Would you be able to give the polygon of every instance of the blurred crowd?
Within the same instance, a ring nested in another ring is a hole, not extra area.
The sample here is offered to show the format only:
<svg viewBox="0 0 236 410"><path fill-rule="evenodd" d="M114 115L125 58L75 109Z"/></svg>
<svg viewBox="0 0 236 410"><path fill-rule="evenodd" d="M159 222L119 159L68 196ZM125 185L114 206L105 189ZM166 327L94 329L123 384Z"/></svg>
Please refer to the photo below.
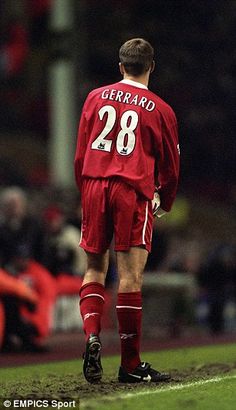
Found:
<svg viewBox="0 0 236 410"><path fill-rule="evenodd" d="M8 351L15 347L14 337L19 337L21 344L20 348L28 350L40 350L42 341L49 333L52 327L53 309L57 298L61 295L69 295L78 294L82 281L81 276L85 268L85 254L78 245L80 239L79 220L68 222L63 208L57 203L44 204L44 209L38 209L37 214L30 209L30 201L26 194L21 188L15 187L4 188L1 194L0 207L0 278L1 284L0 288L2 304L2 314L5 324L5 330L2 334L2 349Z"/></svg>
<svg viewBox="0 0 236 410"><path fill-rule="evenodd" d="M85 266L85 253L79 246L80 236L80 202L77 192L49 190L24 191L22 188L11 186L2 189L0 193L0 327L1 350L8 352L17 349L36 352L45 350L45 341L53 330L54 310L58 297L78 295ZM225 309L231 302L231 318L236 321L236 259L235 242L220 239L213 242L198 229L190 224L188 212L186 212L185 218L177 223L169 225L168 218L155 222L153 235L152 250L147 262L146 271L155 275L167 273L191 275L194 279L197 290L194 302L195 324L207 327L211 333L218 334L226 331ZM106 286L106 309L109 310L114 302L113 297L117 276L114 257L112 252ZM185 307L177 306L176 309L185 314ZM232 325L230 330L236 330ZM184 300L179 302L185 304Z"/></svg>

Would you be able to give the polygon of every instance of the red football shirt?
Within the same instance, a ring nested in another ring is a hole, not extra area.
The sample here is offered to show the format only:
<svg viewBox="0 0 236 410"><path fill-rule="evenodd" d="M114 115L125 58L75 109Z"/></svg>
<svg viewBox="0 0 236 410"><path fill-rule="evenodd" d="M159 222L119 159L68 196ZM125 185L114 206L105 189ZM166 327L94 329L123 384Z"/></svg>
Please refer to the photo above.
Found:
<svg viewBox="0 0 236 410"><path fill-rule="evenodd" d="M176 196L179 170L179 150L176 117L171 107L155 94L150 91L147 87L140 83L125 79L117 83L93 90L88 96L84 105L79 125L77 146L75 158L75 173L77 184L80 189L84 177L95 178L106 178L118 176L131 185L140 193L149 199L153 198L155 186L159 186L162 210L169 211Z"/></svg>

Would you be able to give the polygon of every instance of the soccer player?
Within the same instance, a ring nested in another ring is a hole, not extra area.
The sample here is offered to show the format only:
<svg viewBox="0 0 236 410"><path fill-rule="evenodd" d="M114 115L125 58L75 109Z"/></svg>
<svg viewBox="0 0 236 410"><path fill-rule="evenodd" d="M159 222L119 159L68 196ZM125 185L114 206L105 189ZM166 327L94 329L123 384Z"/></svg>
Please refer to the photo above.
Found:
<svg viewBox="0 0 236 410"><path fill-rule="evenodd" d="M121 348L121 364L117 380L124 383L137 382L158 382L168 380L170 375L154 370L149 363L141 362L140 351L142 304L142 297L141 293L143 272L151 245L153 216L160 216L170 210L176 195L179 169L179 152L176 117L170 106L148 89L149 77L154 68L154 51L150 43L141 38L134 38L124 43L119 50L120 69L123 79L117 83L93 90L86 99L80 121L75 159L75 176L82 200L82 235L80 245L87 253L87 267L80 292L80 307L86 339L86 347L83 370L85 378L91 383L97 383L102 377L102 368L100 356L101 342L99 337L104 300L104 285L108 265L109 247L114 234L114 248L116 253L119 282L116 311L118 319Z"/></svg>

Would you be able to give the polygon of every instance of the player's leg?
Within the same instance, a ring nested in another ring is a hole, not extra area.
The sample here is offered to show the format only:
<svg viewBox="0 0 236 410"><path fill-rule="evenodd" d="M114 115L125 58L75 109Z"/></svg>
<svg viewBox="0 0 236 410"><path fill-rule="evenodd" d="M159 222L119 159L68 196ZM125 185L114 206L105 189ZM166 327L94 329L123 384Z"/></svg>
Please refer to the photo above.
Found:
<svg viewBox="0 0 236 410"><path fill-rule="evenodd" d="M103 311L104 299L104 287L106 275L108 267L109 257L109 252L107 251L102 254L94 254L86 251L87 259L87 268L84 277L82 285L80 291L80 309L83 322L85 335L87 341L91 334L99 335L101 328L101 319Z"/></svg>
<svg viewBox="0 0 236 410"><path fill-rule="evenodd" d="M158 382L170 380L170 375L165 373L160 373L159 371L152 369L150 363L141 362L140 355L141 328L142 322L142 293L141 295L143 271L146 263L148 254L147 250L139 247L131 247L129 251L125 252L117 252L117 262L119 278L119 285L117 303L116 307L119 326L119 331L121 343L121 364L118 377L119 381L124 383L141 382Z"/></svg>
<svg viewBox="0 0 236 410"><path fill-rule="evenodd" d="M83 181L82 196L82 237L80 245L86 252L87 262L87 266L80 292L80 309L84 324L84 330L87 341L91 334L99 335L101 324L101 318L104 301L104 287L105 279L108 267L108 261L109 255L108 250L113 233L110 221L110 216L106 201L106 194L109 181L102 179L87 179Z"/></svg>
<svg viewBox="0 0 236 410"><path fill-rule="evenodd" d="M125 369L129 372L133 371L141 362L140 355L141 324L142 320L142 296L141 292L142 284L143 272L146 262L148 253L147 250L139 247L131 247L129 251L125 252L117 252L117 264L119 279L119 284L116 308L119 326L119 331L121 343L121 367Z"/></svg>
<svg viewBox="0 0 236 410"><path fill-rule="evenodd" d="M130 372L138 366L141 362L139 354L140 350L142 308L142 299L141 292L143 271L147 260L148 252L146 244L150 243L152 223L152 211L149 212L149 202L144 199L140 199L136 192L130 185L118 180L114 180L111 186L111 193L110 198L113 211L113 215L115 239L115 249L117 257L117 267L119 279L119 284L116 309L117 313L121 343L121 366Z"/></svg>
<svg viewBox="0 0 236 410"><path fill-rule="evenodd" d="M152 228L153 218L151 201L147 200L139 195L129 185L115 183L113 191L114 195L113 205L114 213L115 249L117 253L117 266L119 278L119 285L117 301L117 315L118 319L121 344L121 365L119 373L120 382L161 381L169 379L169 375L159 373L153 369L146 363L141 363L140 354L141 325L142 319L142 295L141 293L143 272L151 245Z"/></svg>
<svg viewBox="0 0 236 410"><path fill-rule="evenodd" d="M83 370L86 380L91 383L96 383L100 381L103 373L100 356L101 346L101 342L99 336L101 328L101 320L103 311L104 299L104 289L105 279L108 267L109 254L108 251L102 254L94 254L87 252L87 267L82 286L80 290L80 309L83 322L83 326L86 338L86 347L84 355L84 359Z"/></svg>
<svg viewBox="0 0 236 410"><path fill-rule="evenodd" d="M106 201L108 184L108 180L99 180L88 179L83 182L82 195L82 237L80 245L86 252L87 258L87 266L80 292L80 308L86 340L86 347L84 359L84 366L83 368L85 377L90 383L95 383L101 379L102 375L102 368L100 358L101 343L99 337L101 326L101 319L103 311L104 299L104 287L105 279L108 267L108 261L109 255L107 249L108 249L112 238L113 232L111 224L109 210Z"/></svg>
<svg viewBox="0 0 236 410"><path fill-rule="evenodd" d="M118 291L123 293L128 292L137 292L141 291L143 280L143 274L144 268L146 264L148 253L146 249L139 247L131 247L128 251L124 252L117 252L117 262L119 277L119 286Z"/></svg>

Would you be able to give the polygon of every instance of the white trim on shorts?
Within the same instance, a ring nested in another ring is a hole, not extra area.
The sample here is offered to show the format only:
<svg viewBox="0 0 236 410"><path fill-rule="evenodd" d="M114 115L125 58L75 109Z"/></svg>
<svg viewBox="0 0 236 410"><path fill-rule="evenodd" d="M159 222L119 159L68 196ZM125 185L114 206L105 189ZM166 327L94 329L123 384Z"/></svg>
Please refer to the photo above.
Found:
<svg viewBox="0 0 236 410"><path fill-rule="evenodd" d="M82 230L83 224L83 210L81 206L81 223L80 234L79 247L81 243L83 238L83 228Z"/></svg>
<svg viewBox="0 0 236 410"><path fill-rule="evenodd" d="M142 244L145 245L146 245L145 237L147 224L148 220L148 201L146 201L145 215L145 219L142 232Z"/></svg>

